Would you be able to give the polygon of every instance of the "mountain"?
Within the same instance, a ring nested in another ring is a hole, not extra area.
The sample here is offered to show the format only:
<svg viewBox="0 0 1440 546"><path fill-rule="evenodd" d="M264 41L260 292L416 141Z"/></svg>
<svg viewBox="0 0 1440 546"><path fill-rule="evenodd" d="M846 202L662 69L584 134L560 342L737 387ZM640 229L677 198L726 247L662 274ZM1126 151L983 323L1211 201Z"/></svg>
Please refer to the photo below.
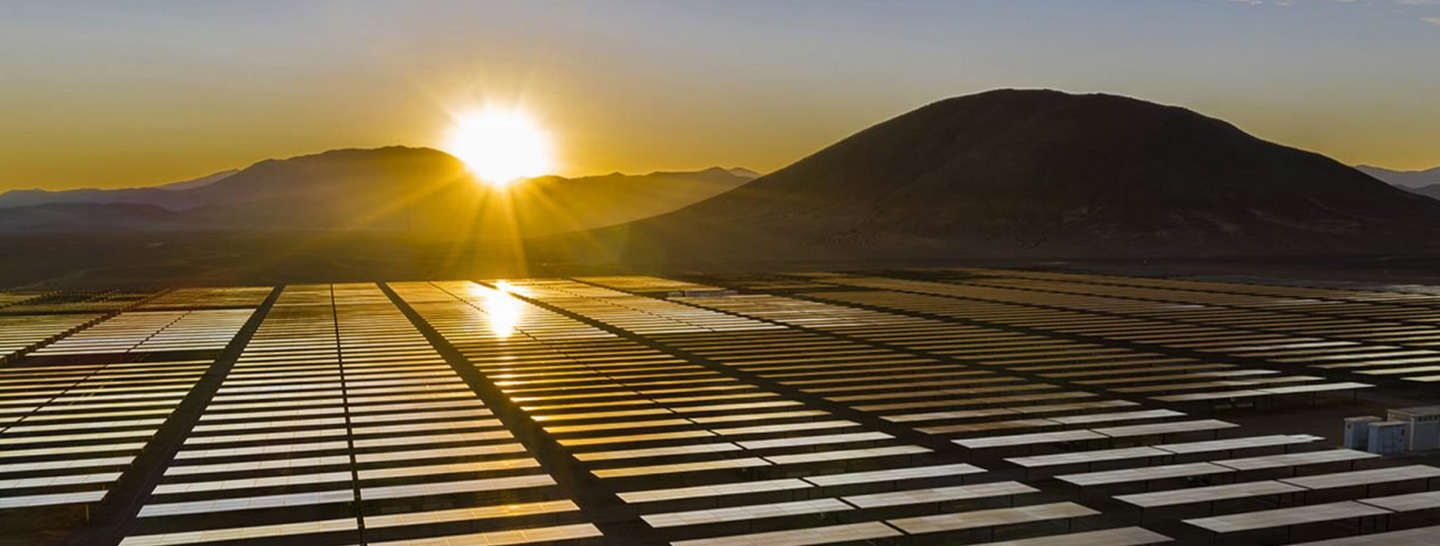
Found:
<svg viewBox="0 0 1440 546"><path fill-rule="evenodd" d="M219 181L240 171L237 169L231 169L194 179L183 181L170 183L159 186L158 189L176 191L193 189L209 185Z"/></svg>
<svg viewBox="0 0 1440 546"><path fill-rule="evenodd" d="M1409 251L1440 245L1440 202L1404 192L1323 156L1260 140L1227 123L1184 109L1105 94L1077 95L1045 90L999 90L936 102L860 132L791 165L717 197L673 212L592 236L633 262L722 262L734 260L880 259L994 257L1183 256Z"/></svg>
<svg viewBox="0 0 1440 546"><path fill-rule="evenodd" d="M736 167L734 168L724 169L729 173L735 176L748 179L753 179L762 176L761 173L748 169L740 167Z"/></svg>
<svg viewBox="0 0 1440 546"><path fill-rule="evenodd" d="M1440 185L1440 166L1422 171L1400 171L1365 165L1359 165L1357 169L1390 184L1412 189Z"/></svg>
<svg viewBox="0 0 1440 546"><path fill-rule="evenodd" d="M183 213L177 213L151 204L117 203L49 203L0 210L0 232L45 232L78 231L90 232L151 231L182 229L188 226L190 221Z"/></svg>
<svg viewBox="0 0 1440 546"><path fill-rule="evenodd" d="M46 196L69 201L34 204L33 194L22 192L8 202L29 204L2 209L8 221L0 221L0 231L88 231L94 229L141 231L207 230L314 231L368 231L424 234L430 238L513 238L584 230L631 221L678 209L746 183L751 179L717 168L694 172L659 172L646 175L613 175L579 178L545 177L516 182L502 191L477 182L454 156L428 148L391 147L376 149L346 149L281 160L267 160L209 182L97 193L53 192ZM146 205L151 208L105 208L117 204Z"/></svg>
<svg viewBox="0 0 1440 546"><path fill-rule="evenodd" d="M1432 184L1427 186L1415 188L1406 188L1408 191L1435 199L1440 200L1440 184Z"/></svg>
<svg viewBox="0 0 1440 546"><path fill-rule="evenodd" d="M171 209L182 209L197 206L194 202L186 199L182 191L198 188L215 183L239 171L227 170L195 179L171 183L153 187L131 188L109 190L95 189L84 189L57 191L50 191L38 189L24 190L16 190L0 193L0 209L4 208L63 203L107 204L112 203L146 204Z"/></svg>
<svg viewBox="0 0 1440 546"><path fill-rule="evenodd" d="M1355 168L1378 179L1416 194L1425 196L1435 199L1440 199L1440 166L1422 171L1396 171L1377 167L1360 165Z"/></svg>
<svg viewBox="0 0 1440 546"><path fill-rule="evenodd" d="M713 168L692 172L656 172L645 175L616 174L576 178L542 177L513 184L510 192L513 203L507 206L514 214L522 232L527 235L585 230L600 226L620 224L669 212L724 193L751 181L755 177L735 173L733 169Z"/></svg>

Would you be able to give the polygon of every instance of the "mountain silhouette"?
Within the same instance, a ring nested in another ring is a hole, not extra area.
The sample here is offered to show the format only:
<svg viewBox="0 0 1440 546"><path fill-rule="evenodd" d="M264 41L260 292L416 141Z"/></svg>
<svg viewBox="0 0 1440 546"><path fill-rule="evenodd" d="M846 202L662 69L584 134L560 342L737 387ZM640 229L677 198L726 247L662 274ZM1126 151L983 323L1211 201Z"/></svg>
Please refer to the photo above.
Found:
<svg viewBox="0 0 1440 546"><path fill-rule="evenodd" d="M1364 165L1358 165L1357 169L1390 184L1410 188L1419 188L1434 185L1440 185L1440 167L1435 167L1427 170L1407 171L1392 170L1379 167Z"/></svg>
<svg viewBox="0 0 1440 546"><path fill-rule="evenodd" d="M1440 200L1440 167L1417 171L1397 171L1377 167L1360 165L1356 168L1376 178L1411 192Z"/></svg>
<svg viewBox="0 0 1440 546"><path fill-rule="evenodd" d="M577 231L621 223L671 211L747 183L752 177L717 168L694 172L659 172L646 175L613 175L579 178L545 177L520 181L501 191L478 182L454 156L428 148L389 147L376 149L346 149L280 160L266 160L206 182L112 191L54 192L10 192L0 197L4 220L0 222L0 231L182 231L193 230L286 231L367 231L412 233L431 238L511 238Z"/></svg>
<svg viewBox="0 0 1440 546"><path fill-rule="evenodd" d="M142 230L149 231L175 230L188 229L191 225L191 219L184 214L171 211L155 205L130 203L104 203L58 202L14 208L0 209L0 232L106 232Z"/></svg>
<svg viewBox="0 0 1440 546"><path fill-rule="evenodd" d="M1433 184L1422 187L1406 188L1410 192L1435 199L1440 200L1440 184Z"/></svg>
<svg viewBox="0 0 1440 546"><path fill-rule="evenodd" d="M1432 249L1440 242L1440 202L1401 191L1327 157L1260 140L1227 123L1184 109L1105 94L1078 95L1046 90L998 90L936 102L864 130L795 163L727 193L680 210L603 232L603 239L632 261L711 262L740 259L769 260L1002 257L1183 256L1357 252Z"/></svg>
<svg viewBox="0 0 1440 546"><path fill-rule="evenodd" d="M171 210L181 210L201 205L186 190L198 188L217 182L239 171L227 170L191 180L170 183L158 186L107 190L99 189L83 189L56 191L37 189L8 191L0 194L0 209L27 206L65 203L88 204L100 204L119 203L152 205Z"/></svg>

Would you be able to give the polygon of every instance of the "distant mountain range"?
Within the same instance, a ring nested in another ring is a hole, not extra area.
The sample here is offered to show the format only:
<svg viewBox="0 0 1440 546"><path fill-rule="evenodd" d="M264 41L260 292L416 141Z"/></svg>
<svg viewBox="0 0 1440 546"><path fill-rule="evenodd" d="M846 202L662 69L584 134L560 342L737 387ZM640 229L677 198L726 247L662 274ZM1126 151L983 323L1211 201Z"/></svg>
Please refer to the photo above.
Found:
<svg viewBox="0 0 1440 546"><path fill-rule="evenodd" d="M1074 95L1055 91L1000 90L936 102L865 130L782 169L722 195L670 213L606 231L604 238L635 262L721 262L738 260L873 259L1000 257L1188 256L1372 252L1434 250L1440 243L1440 202L1399 190L1329 158L1258 139L1225 122L1183 109L1112 95Z"/></svg>
<svg viewBox="0 0 1440 546"><path fill-rule="evenodd" d="M116 203L153 205L173 209L193 208L205 203L192 202L199 196L184 191L202 187L219 181L240 171L228 170L196 179L166 184L159 186L108 190L96 189L85 189L54 191L38 189L8 191L0 194L0 208L7 208L64 203L106 204Z"/></svg>
<svg viewBox="0 0 1440 546"><path fill-rule="evenodd" d="M432 149L391 147L371 150L348 149L282 160L266 160L239 171L228 171L194 180L148 188L60 191L26 190L0 193L0 232L174 231L178 230L343 231L413 232L441 238L514 238L584 230L626 222L674 210L740 186L757 176L747 170L714 168L693 172L659 172L646 175L617 174L572 179L552 176L517 182L508 190L496 190L475 180L455 157Z"/></svg>
<svg viewBox="0 0 1440 546"><path fill-rule="evenodd" d="M936 102L864 130L769 175L736 169L526 180L502 191L478 183L457 159L438 150L399 147L337 151L261 163L183 183L125 190L19 191L0 195L0 233L237 231L287 235L301 231L424 235L422 242L473 239L524 243L524 259L587 264L618 260L627 264L680 266L785 261L801 262L1010 258L1107 258L1427 252L1440 250L1440 200L1423 197L1440 172L1406 173L1351 168L1326 157L1258 139L1227 123L1184 109L1112 95L1033 90L999 90ZM1421 189L1403 190L1376 179Z"/></svg>
<svg viewBox="0 0 1440 546"><path fill-rule="evenodd" d="M1411 192L1440 200L1440 167L1419 171L1397 171L1377 167L1360 165L1356 168L1376 178Z"/></svg>

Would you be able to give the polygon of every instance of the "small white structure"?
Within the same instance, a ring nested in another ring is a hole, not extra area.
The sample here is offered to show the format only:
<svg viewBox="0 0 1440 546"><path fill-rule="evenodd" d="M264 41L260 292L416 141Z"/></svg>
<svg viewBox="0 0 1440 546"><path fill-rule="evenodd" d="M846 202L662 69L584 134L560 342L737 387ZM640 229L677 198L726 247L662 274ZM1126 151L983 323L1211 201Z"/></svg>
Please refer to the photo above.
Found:
<svg viewBox="0 0 1440 546"><path fill-rule="evenodd" d="M1440 449L1440 406L1419 407L1388 410L1387 421L1402 422L1407 425L1405 451L1427 451Z"/></svg>
<svg viewBox="0 0 1440 546"><path fill-rule="evenodd" d="M1349 417L1344 419L1344 424L1343 447L1347 449L1360 450L1365 450L1368 444L1369 430L1369 424L1383 420L1377 416L1358 416L1356 417Z"/></svg>
<svg viewBox="0 0 1440 546"><path fill-rule="evenodd" d="M1367 451L1381 455L1395 455L1403 452L1405 444L1405 433L1408 425L1404 422L1392 421L1380 421L1368 424L1369 433Z"/></svg>

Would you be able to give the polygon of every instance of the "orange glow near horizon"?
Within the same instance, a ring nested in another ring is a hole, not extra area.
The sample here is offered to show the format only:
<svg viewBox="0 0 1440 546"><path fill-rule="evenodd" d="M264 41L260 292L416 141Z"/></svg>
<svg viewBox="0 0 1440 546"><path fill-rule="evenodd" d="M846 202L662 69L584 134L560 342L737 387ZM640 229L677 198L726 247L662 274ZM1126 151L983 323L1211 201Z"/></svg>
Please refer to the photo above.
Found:
<svg viewBox="0 0 1440 546"><path fill-rule="evenodd" d="M618 0L601 3L509 2L246 2L133 3L82 0L67 2L7 2L0 14L0 191L146 188L327 150L426 146L457 153L492 178L523 176L525 172L575 177L735 166L772 173L871 126L936 101L1002 88L1046 88L1078 93L1104 92L1187 108L1223 120L1260 138L1322 154L1347 164L1422 171L1440 163L1440 74L1430 53L1440 46L1440 0L1123 2L1127 8L1100 9L1091 2L717 2L677 3ZM490 106L529 113L548 134L556 165L550 169L502 168L476 158L470 146L445 146L452 127L471 127L462 112L484 112Z"/></svg>
<svg viewBox="0 0 1440 546"><path fill-rule="evenodd" d="M524 110L513 108L485 107L481 109L469 110L453 116L453 123L444 147L447 152L463 161L469 170L485 183L495 187L505 187L517 180L549 174L554 167L551 141L548 132Z"/></svg>

